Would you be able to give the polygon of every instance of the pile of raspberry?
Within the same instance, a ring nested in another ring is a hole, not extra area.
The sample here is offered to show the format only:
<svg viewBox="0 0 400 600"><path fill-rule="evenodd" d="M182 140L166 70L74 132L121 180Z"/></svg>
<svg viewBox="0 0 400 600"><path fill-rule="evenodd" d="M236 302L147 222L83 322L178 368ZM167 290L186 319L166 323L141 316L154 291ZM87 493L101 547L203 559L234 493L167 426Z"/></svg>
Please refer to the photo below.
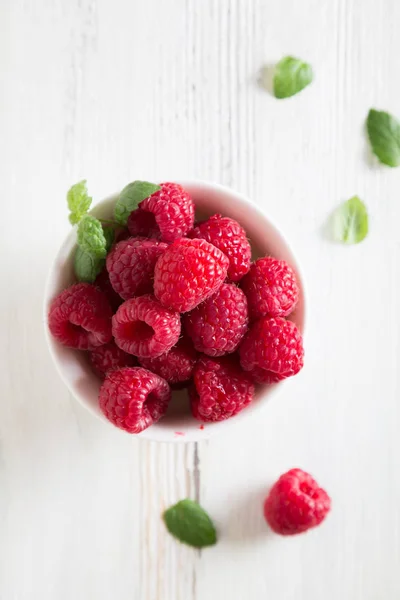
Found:
<svg viewBox="0 0 400 600"><path fill-rule="evenodd" d="M195 205L189 194L177 183L162 183L159 190L146 199L130 214L126 229L119 232L106 260L106 267L93 284L75 283L59 294L51 304L48 320L51 333L63 345L87 352L92 369L102 381L99 394L99 406L106 417L116 426L130 433L139 433L164 416L171 400L171 389L187 388L193 416L201 422L221 421L237 414L253 401L256 384L272 384L298 373L303 365L303 347L301 334L294 323L287 319L298 303L299 289L295 274L287 262L268 256L251 262L251 248L245 231L236 220L217 214L195 224Z"/></svg>

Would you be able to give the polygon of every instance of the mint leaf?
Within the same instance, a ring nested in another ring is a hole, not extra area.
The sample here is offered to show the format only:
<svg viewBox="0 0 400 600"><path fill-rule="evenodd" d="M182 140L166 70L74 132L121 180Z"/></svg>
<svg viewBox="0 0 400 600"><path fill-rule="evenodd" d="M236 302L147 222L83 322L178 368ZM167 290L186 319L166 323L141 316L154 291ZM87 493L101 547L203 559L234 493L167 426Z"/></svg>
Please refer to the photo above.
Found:
<svg viewBox="0 0 400 600"><path fill-rule="evenodd" d="M398 120L387 112L370 109L367 119L367 129L369 140L371 144L372 150L380 162L391 167L397 167L400 163L400 124Z"/></svg>
<svg viewBox="0 0 400 600"><path fill-rule="evenodd" d="M295 57L288 56L281 59L277 64L275 68L274 79L274 93L275 97L281 99L293 96L302 90L313 81L313 74L311 66L307 63Z"/></svg>
<svg viewBox="0 0 400 600"><path fill-rule="evenodd" d="M355 244L361 242L368 235L368 216L365 204L356 196L350 199L339 206L334 212L331 219L331 228L333 240L347 244Z"/></svg>
<svg viewBox="0 0 400 600"><path fill-rule="evenodd" d="M106 255L106 239L104 235L102 226L99 220L90 215L86 215L79 221L77 235L78 243L81 248L97 258L104 258Z"/></svg>
<svg viewBox="0 0 400 600"><path fill-rule="evenodd" d="M185 499L172 506L164 512L163 517L164 521L169 532L180 541L191 546L198 548L214 545L217 540L215 527L209 516L198 503L189 499Z"/></svg>
<svg viewBox="0 0 400 600"><path fill-rule="evenodd" d="M97 258L90 253L78 246L75 252L74 261L74 270L78 281L93 283L103 268L105 263L104 259Z"/></svg>
<svg viewBox="0 0 400 600"><path fill-rule="evenodd" d="M90 207L92 200L92 198L88 196L87 188L86 184L86 180L82 180L72 186L69 190L67 194L67 201L68 207L70 211L69 220L73 225L79 222L85 213L86 214Z"/></svg>
<svg viewBox="0 0 400 600"><path fill-rule="evenodd" d="M130 213L138 208L139 203L160 189L160 186L158 185L143 181L134 181L126 186L122 191L116 203L114 211L115 220L122 225L126 225Z"/></svg>
<svg viewBox="0 0 400 600"><path fill-rule="evenodd" d="M106 242L106 252L108 253L110 250L115 238L115 230L110 226L103 226L103 232Z"/></svg>

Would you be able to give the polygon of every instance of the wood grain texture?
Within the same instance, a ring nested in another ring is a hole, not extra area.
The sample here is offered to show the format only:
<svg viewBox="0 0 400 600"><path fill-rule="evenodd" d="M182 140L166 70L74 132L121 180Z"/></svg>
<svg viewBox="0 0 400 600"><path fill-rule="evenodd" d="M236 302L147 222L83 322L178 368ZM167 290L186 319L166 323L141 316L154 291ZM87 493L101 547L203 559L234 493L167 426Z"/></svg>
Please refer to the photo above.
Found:
<svg viewBox="0 0 400 600"><path fill-rule="evenodd" d="M398 234L400 171L377 166L369 157L363 124L370 106L399 113L399 3L395 0L331 0L280 0L185 0L136 2L96 0L3 0L0 4L0 166L2 205L0 324L3 339L0 348L2 399L0 406L0 600L132 600L204 600L217 597L288 600L398 600L400 593L400 456L399 371L400 239ZM203 178L233 186L255 199L282 228L302 263L308 292L305 371L268 403L261 417L203 445L156 445L132 439L93 419L68 394L54 370L45 347L41 309L43 287L50 261L68 228L64 205L65 189L84 176L95 198L101 199L133 179ZM269 485L280 473L294 465L310 470L333 495L333 513L321 529L291 541L270 535L262 520L261 503ZM200 553L177 544L165 532L159 515L166 506L186 496L198 497L215 519L220 531L219 545ZM323 236L323 226L331 210L355 193L366 201L370 214L370 235L362 245L350 248L332 245ZM258 83L260 70L288 53L310 61L316 73L314 84L292 99L278 102Z"/></svg>

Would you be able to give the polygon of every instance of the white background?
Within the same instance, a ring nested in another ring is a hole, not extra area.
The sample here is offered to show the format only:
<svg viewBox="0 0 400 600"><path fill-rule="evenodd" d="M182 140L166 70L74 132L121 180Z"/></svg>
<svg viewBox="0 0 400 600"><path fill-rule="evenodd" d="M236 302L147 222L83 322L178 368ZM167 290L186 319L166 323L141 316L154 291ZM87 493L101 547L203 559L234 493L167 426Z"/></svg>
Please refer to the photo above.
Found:
<svg viewBox="0 0 400 600"><path fill-rule="evenodd" d="M399 360L400 170L378 166L370 160L364 133L365 116L371 106L400 114L399 0L169 0L0 0L0 191L1 197L0 326L0 600L235 600L397 600L400 595L400 467ZM94 419L70 397L53 368L44 342L41 303L46 274L54 253L69 230L65 202L66 188L84 176L97 200L135 179L203 178L229 185L256 200L287 234L303 268L308 290L306 366L296 382L267 404L259 418L201 445L157 445L134 439ZM267 488L281 472L295 465L310 471L333 497L333 513L319 529L291 540L269 534L260 507ZM166 534L159 515L166 506L186 496L198 497L216 521L220 534L218 545L201 553L179 545ZM279 102L257 84L260 69L290 53L312 62L315 82L295 98ZM356 193L366 202L370 213L370 235L360 246L342 247L324 240L323 225L334 207Z"/></svg>

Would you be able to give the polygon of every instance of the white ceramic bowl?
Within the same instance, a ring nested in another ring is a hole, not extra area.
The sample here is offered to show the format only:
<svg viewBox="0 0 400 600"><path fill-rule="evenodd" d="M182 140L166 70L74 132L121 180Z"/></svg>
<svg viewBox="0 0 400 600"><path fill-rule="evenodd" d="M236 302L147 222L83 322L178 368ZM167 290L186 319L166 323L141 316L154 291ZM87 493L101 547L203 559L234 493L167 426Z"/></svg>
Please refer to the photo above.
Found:
<svg viewBox="0 0 400 600"><path fill-rule="evenodd" d="M242 195L220 185L199 181L180 181L181 185L189 192L195 201L197 218L219 213L237 220L246 230L253 249L253 258L266 255L270 255L287 261L296 271L300 288L300 299L295 311L290 317L303 332L305 309L303 281L293 254L288 244L278 229L255 204ZM73 256L76 243L76 231L72 230L62 245L55 259L50 271L45 292L44 307L46 337L52 358L62 379L74 397L94 415L108 423L98 407L99 380L91 371L85 353L66 348L60 344L50 335L47 325L47 315L51 301L59 292L74 282L73 265ZM175 392L167 415L156 424L139 434L140 437L157 441L196 441L204 439L233 425L237 426L260 409L284 382L268 386L259 386L252 404L232 419L215 423L202 424L191 416L186 391ZM117 194L99 203L92 211L94 215L104 218L111 218Z"/></svg>

